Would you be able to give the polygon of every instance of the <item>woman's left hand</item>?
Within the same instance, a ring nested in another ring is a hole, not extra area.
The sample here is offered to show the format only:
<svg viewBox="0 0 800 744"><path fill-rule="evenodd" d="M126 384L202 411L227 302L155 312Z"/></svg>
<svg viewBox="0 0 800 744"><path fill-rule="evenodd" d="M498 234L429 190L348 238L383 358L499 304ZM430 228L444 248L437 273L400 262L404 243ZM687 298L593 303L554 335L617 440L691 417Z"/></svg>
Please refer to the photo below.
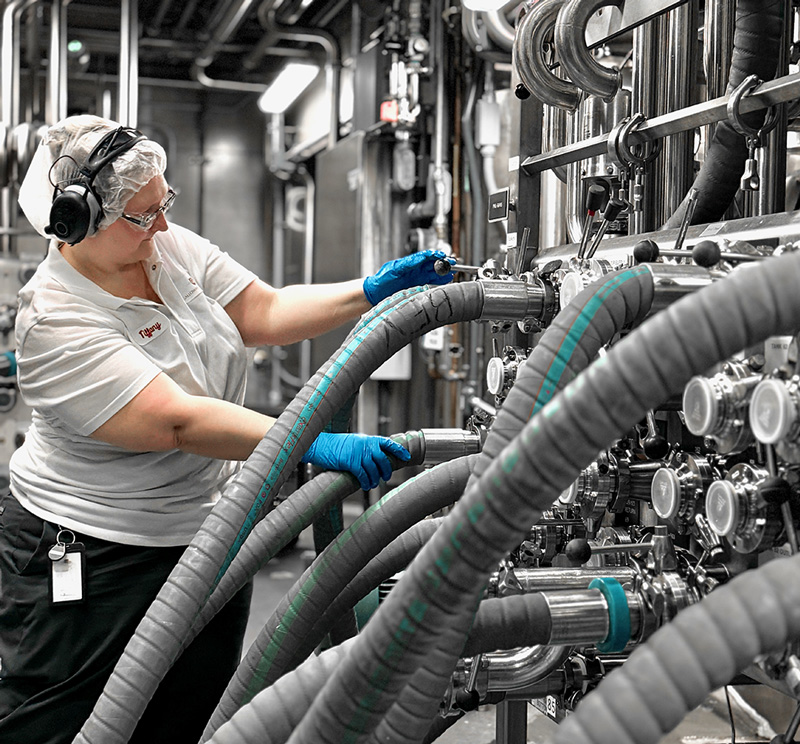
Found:
<svg viewBox="0 0 800 744"><path fill-rule="evenodd" d="M442 250L426 250L387 262L380 268L376 274L366 277L363 283L364 293L370 303L374 305L395 293L401 290L426 284L443 285L454 279L451 270L441 274L436 271L436 263L440 260L454 265L455 259L447 256Z"/></svg>

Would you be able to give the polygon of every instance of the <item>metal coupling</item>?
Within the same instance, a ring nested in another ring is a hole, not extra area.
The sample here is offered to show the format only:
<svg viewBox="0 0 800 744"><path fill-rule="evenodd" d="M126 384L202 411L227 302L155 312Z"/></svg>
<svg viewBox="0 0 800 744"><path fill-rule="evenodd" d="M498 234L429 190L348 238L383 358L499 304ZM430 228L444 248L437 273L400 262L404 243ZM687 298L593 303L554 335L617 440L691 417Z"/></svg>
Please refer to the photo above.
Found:
<svg viewBox="0 0 800 744"><path fill-rule="evenodd" d="M554 300L552 291L548 293L547 288L542 281L533 283L517 280L480 280L484 290L484 305L480 320L503 321L544 321L551 309L550 305Z"/></svg>
<svg viewBox="0 0 800 744"><path fill-rule="evenodd" d="M649 263L645 267L653 274L654 296L650 311L648 315L652 315L664 309L682 297L710 285L713 281L711 273L705 268L691 264L681 264Z"/></svg>
<svg viewBox="0 0 800 744"><path fill-rule="evenodd" d="M576 568L558 567L536 568L517 568L513 570L515 583L518 588L517 593L528 593L563 590L577 591L587 589L589 585L594 579L604 577L612 577L624 584L632 582L635 573L632 568L625 566L605 566L603 567L584 567ZM502 596L508 592L502 591L498 578L494 577L489 583L488 596Z"/></svg>
<svg viewBox="0 0 800 744"><path fill-rule="evenodd" d="M482 448L482 442L479 434L468 430L444 428L446 429L420 429L423 438L425 454L422 465L429 466L450 461L466 455L479 453Z"/></svg>

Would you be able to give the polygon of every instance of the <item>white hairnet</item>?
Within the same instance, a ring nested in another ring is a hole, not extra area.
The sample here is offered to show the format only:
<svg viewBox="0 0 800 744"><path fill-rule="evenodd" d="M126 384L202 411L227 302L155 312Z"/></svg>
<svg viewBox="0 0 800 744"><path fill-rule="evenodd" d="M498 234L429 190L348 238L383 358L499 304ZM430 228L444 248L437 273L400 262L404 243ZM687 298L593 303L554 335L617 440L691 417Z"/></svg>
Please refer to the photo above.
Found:
<svg viewBox="0 0 800 744"><path fill-rule="evenodd" d="M77 167L84 165L90 153L103 137L121 125L113 121L92 115L79 115L67 118L47 129L21 185L19 196L19 204L34 229L44 237L52 237L43 230L49 223L49 214L55 191L54 186L65 186L74 181L78 174ZM93 183L93 188L101 202L104 215L99 225L101 231L121 216L128 201L153 178L164 173L166 166L166 155L160 144L145 138L116 158L99 172Z"/></svg>

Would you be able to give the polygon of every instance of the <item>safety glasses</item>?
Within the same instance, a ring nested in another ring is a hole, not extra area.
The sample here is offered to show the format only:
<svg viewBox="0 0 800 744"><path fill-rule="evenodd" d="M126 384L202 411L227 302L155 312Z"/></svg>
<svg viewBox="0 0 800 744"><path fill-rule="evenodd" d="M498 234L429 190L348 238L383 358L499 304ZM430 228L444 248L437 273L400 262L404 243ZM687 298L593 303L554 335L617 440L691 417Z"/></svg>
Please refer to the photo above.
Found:
<svg viewBox="0 0 800 744"><path fill-rule="evenodd" d="M170 188L165 198L159 207L150 213L145 214L131 215L122 213L121 217L130 223L144 230L148 230L153 224L160 214L166 214L174 203L176 193Z"/></svg>

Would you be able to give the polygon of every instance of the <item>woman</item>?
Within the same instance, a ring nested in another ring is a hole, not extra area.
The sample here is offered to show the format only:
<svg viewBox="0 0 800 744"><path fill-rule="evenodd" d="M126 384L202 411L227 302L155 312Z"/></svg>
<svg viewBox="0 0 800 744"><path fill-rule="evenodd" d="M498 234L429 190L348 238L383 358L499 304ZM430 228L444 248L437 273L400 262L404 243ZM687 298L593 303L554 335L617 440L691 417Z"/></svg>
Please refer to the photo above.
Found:
<svg viewBox="0 0 800 744"><path fill-rule="evenodd" d="M405 287L451 280L435 273L433 263L442 253L427 252L388 263L375 276L343 283L274 289L195 233L165 221L175 195L164 178L166 159L162 148L139 133L95 116L69 117L48 130L20 189L21 208L40 235L55 236L35 276L20 292L16 332L20 391L34 412L29 434L11 461L11 492L0 501L0 741L43 744L71 741L89 714L123 648L160 587L231 478L275 421L243 406L247 346L284 345L318 335L358 317L375 303ZM238 661L249 605L249 587L232 600L178 660L151 703L131 741L195 742ZM388 439L354 434L320 434L303 461L352 472L366 490L392 474L388 454L408 460L408 451Z"/></svg>

